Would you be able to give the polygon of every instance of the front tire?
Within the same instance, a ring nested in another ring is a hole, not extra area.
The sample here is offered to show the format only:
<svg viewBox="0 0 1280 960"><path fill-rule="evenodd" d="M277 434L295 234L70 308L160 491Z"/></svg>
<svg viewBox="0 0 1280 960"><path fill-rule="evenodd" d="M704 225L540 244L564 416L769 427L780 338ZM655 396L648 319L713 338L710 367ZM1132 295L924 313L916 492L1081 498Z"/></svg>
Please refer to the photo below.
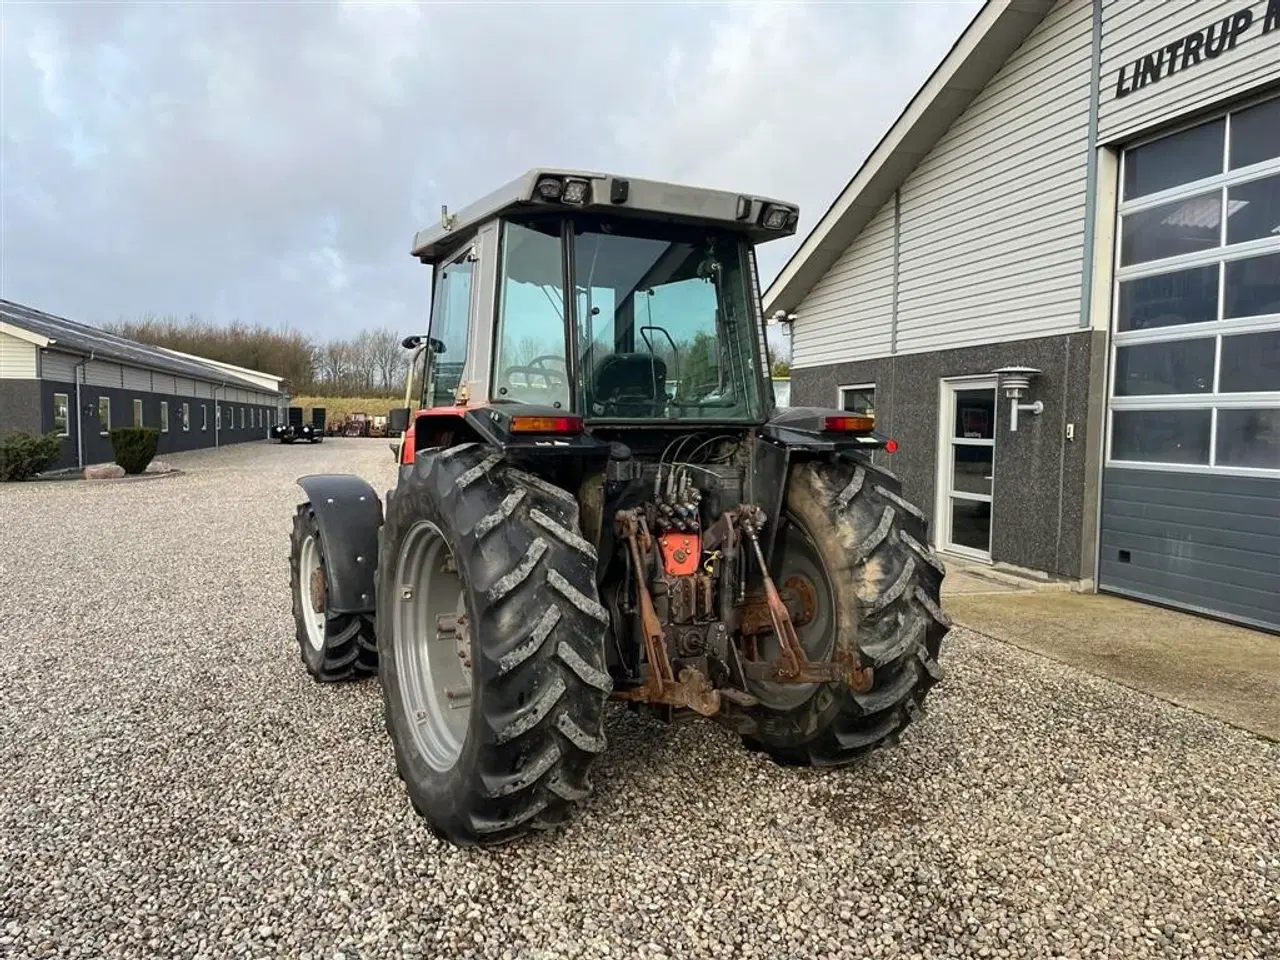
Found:
<svg viewBox="0 0 1280 960"><path fill-rule="evenodd" d="M365 677L377 673L377 649L375 625L372 618L363 614L331 614L328 609L328 574L317 518L308 501L299 505L295 513L291 538L291 583L296 635L302 661L308 672L318 682L329 683Z"/></svg>
<svg viewBox="0 0 1280 960"><path fill-rule="evenodd" d="M921 713L927 693L943 675L937 659L950 623L941 608L940 591L945 569L927 545L926 516L902 498L897 478L863 460L840 459L834 462L803 462L792 469L773 562L774 574L782 584L793 570L814 582L812 621L796 630L811 659L828 659L836 652L856 651L862 665L873 668L873 685L864 693L836 684L753 689L763 704L754 710L759 729L744 742L786 765L834 766L847 764L871 749L890 743Z"/></svg>
<svg viewBox="0 0 1280 960"><path fill-rule="evenodd" d="M560 825L570 818L572 805L589 794L588 767L605 747L603 708L612 686L603 661L607 614L598 601L595 583L596 551L581 535L577 503L569 493L510 465L484 445L469 443L421 456L388 498L385 526L381 529L377 592L381 675L386 721L397 764L412 804L437 835L459 846L508 842L533 829Z"/></svg>

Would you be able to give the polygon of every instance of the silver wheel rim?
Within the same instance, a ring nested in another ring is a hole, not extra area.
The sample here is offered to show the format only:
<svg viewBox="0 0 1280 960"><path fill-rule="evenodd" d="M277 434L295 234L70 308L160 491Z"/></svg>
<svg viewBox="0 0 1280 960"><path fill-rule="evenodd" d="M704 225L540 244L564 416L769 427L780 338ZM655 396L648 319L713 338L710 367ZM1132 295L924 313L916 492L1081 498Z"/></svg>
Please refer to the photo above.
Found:
<svg viewBox="0 0 1280 960"><path fill-rule="evenodd" d="M325 639L325 618L323 607L316 611L313 590L314 577L321 575L320 554L315 535L307 537L302 544L300 558L300 577L299 584L301 605L309 645L317 652L323 650Z"/></svg>
<svg viewBox="0 0 1280 960"><path fill-rule="evenodd" d="M834 654L837 623L834 607L834 592L817 548L810 536L791 516L784 514L781 518L773 555L782 559L775 563L774 580L780 586L795 574L804 577L814 587L815 599L813 616L808 622L795 628L800 643L809 659L818 662L830 660ZM775 710L789 710L799 706L811 697L818 688L818 684L782 684L773 682L748 680L748 689L768 707ZM771 661L780 655L781 649L777 637L770 633L760 638L759 646L761 658Z"/></svg>
<svg viewBox="0 0 1280 960"><path fill-rule="evenodd" d="M398 689L415 748L432 769L442 773L452 768L461 753L470 720L472 688L471 647L462 585L444 536L435 524L420 520L407 534L398 556L393 640Z"/></svg>

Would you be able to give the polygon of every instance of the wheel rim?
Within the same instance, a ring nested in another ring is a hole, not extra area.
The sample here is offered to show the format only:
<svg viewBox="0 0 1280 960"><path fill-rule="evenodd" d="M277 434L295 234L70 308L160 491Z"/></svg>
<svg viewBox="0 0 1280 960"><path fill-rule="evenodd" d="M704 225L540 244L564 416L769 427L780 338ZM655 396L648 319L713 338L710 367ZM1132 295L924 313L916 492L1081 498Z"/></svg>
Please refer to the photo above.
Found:
<svg viewBox="0 0 1280 960"><path fill-rule="evenodd" d="M802 588L807 595L803 604L812 609L811 617L795 626L796 634L808 658L814 661L829 661L834 653L837 624L831 583L816 546L808 534L790 514L785 514L781 520L774 547L774 578L779 587L789 586L788 581ZM817 688L818 684L786 684L764 681L748 681L749 689L769 708L775 710L790 710L802 704L811 697ZM761 659L774 660L780 656L781 648L777 637L771 633L758 638Z"/></svg>
<svg viewBox="0 0 1280 960"><path fill-rule="evenodd" d="M440 529L428 521L421 521L408 532L399 555L393 646L398 688L415 748L433 770L443 772L452 768L460 754L470 720L472 687L471 649L462 584L457 575L452 555Z"/></svg>
<svg viewBox="0 0 1280 960"><path fill-rule="evenodd" d="M323 649L325 640L324 589L324 572L320 562L320 553L315 535L311 535L304 540L301 547L299 588L301 594L300 601L308 642L312 649L318 652Z"/></svg>

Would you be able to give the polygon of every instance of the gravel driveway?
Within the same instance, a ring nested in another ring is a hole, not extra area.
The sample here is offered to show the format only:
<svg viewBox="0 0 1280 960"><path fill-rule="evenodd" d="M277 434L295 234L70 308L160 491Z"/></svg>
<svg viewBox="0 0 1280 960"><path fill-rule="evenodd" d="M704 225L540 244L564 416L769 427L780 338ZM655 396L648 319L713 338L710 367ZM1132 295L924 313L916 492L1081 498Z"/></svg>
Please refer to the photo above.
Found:
<svg viewBox="0 0 1280 960"><path fill-rule="evenodd" d="M376 685L314 686L298 661L289 609L287 543L297 475L320 471L357 471L383 492L395 474L386 441L330 440L319 446L248 445L172 458L185 475L137 482L0 485L0 641L7 682L0 696L0 957L661 957L1225 957L1280 958L1280 746L995 642L954 631L943 654L950 678L931 696L931 711L898 747L845 772L787 771L741 749L735 737L708 722L673 730L614 711L608 750L594 770L596 793L569 831L491 852L463 852L435 841L411 812L394 772Z"/></svg>

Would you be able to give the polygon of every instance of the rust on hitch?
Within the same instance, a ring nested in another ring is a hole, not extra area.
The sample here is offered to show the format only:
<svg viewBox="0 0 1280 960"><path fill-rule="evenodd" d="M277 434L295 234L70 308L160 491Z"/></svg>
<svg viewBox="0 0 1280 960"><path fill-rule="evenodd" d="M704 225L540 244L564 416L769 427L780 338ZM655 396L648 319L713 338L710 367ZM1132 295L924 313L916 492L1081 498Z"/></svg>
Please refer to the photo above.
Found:
<svg viewBox="0 0 1280 960"><path fill-rule="evenodd" d="M661 623L656 613L645 576L646 566L644 559L652 547L652 539L643 516L638 510L619 511L615 518L617 534L627 541L636 575L640 618L649 668L649 674L644 684L637 688L615 691L615 698L691 709L703 716L711 716L719 712L721 706L719 694L701 672L691 667L682 669L679 678L675 678L667 652L667 640Z"/></svg>

